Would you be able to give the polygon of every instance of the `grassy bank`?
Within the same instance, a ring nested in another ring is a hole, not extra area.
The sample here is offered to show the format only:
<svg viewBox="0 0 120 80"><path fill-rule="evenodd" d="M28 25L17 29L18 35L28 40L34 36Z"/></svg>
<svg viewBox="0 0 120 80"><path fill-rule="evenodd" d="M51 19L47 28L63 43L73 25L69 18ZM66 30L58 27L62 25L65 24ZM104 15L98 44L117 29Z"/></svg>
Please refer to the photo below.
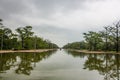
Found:
<svg viewBox="0 0 120 80"><path fill-rule="evenodd" d="M98 54L120 54L120 52L116 53L115 51L94 51L84 50L80 50L70 49L68 50L73 51L81 53L85 53Z"/></svg>
<svg viewBox="0 0 120 80"><path fill-rule="evenodd" d="M56 50L54 49L39 49L37 50L1 50L0 53L13 53L22 52L20 53L24 52L26 53L29 52L45 52L53 50Z"/></svg>

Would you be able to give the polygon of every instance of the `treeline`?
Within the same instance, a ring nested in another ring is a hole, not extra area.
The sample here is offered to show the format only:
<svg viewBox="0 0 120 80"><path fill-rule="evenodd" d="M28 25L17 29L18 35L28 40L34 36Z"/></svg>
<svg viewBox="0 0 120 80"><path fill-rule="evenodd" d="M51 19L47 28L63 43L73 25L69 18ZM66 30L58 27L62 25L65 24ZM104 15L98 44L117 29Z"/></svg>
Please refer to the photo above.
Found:
<svg viewBox="0 0 120 80"><path fill-rule="evenodd" d="M118 52L120 49L120 40L119 42L120 36L120 20L119 22L112 24L114 25L104 27L104 30L98 32L90 31L86 32L88 33L83 33L84 39L84 41L70 43L66 44L63 48L68 49L68 48L73 49L86 49L92 51L102 51L100 50L105 51L114 51Z"/></svg>
<svg viewBox="0 0 120 80"><path fill-rule="evenodd" d="M66 49L86 49L86 43L83 41L79 42L75 42L66 44L63 48Z"/></svg>
<svg viewBox="0 0 120 80"><path fill-rule="evenodd" d="M18 27L20 28L15 29L16 33L17 34L13 33L13 31L9 28L5 27L2 22L2 19L0 19L0 49L3 50L18 49L16 50L21 49L45 49L58 48L58 46L56 44L52 43L48 40L44 40L43 38L36 36L34 36L34 32L32 30L32 26Z"/></svg>

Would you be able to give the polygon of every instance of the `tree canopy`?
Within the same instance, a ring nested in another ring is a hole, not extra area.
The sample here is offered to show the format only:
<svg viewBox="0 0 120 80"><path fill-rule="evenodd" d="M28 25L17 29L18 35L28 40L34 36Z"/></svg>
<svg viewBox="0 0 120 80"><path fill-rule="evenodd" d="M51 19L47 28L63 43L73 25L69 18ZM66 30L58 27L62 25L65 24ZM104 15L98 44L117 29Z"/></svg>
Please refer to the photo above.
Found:
<svg viewBox="0 0 120 80"><path fill-rule="evenodd" d="M2 19L0 19L0 46L1 50L14 49L45 49L58 48L58 46L50 41L37 36L33 36L36 35L33 33L36 33L32 31L32 26L19 27L14 31L18 32L16 34L14 33L13 32L10 28L4 27L2 26L4 26L2 22Z"/></svg>
<svg viewBox="0 0 120 80"><path fill-rule="evenodd" d="M120 39L119 41L120 37L120 21L117 21L119 22L112 24L114 25L104 27L104 30L96 32L92 31L88 31L87 33L83 33L84 39L84 41L70 43L66 44L63 48L70 49L85 49L94 51L98 50L96 51L100 50L101 52L101 50L110 51L114 51L118 52L120 49Z"/></svg>

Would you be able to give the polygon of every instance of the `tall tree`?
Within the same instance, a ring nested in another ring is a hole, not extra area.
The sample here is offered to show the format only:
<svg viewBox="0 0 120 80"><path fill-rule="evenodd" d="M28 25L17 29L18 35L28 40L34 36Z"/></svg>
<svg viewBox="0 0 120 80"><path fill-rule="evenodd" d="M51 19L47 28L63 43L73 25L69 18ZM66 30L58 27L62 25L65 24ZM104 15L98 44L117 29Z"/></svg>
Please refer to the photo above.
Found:
<svg viewBox="0 0 120 80"><path fill-rule="evenodd" d="M11 49L12 47L11 42L12 42L11 38L12 34L12 30L8 28L4 28L3 31L3 48L6 49Z"/></svg>
<svg viewBox="0 0 120 80"><path fill-rule="evenodd" d="M106 30L100 31L101 36L103 39L104 44L105 46L104 50L107 51L109 46L107 45L109 45L108 42L110 42L110 33L109 28L111 27L107 26L103 28Z"/></svg>
<svg viewBox="0 0 120 80"><path fill-rule="evenodd" d="M21 27L16 29L16 30L18 33L21 40L22 45L22 49L24 49L25 48L24 43L25 39L31 37L33 34L34 33L30 30L32 30L32 26L28 26L24 27Z"/></svg>
<svg viewBox="0 0 120 80"><path fill-rule="evenodd" d="M23 28L25 33L24 40L24 48L26 49L30 49L30 47L32 42L31 38L32 39L31 37L33 36L34 32L32 32L32 26L27 26Z"/></svg>
<svg viewBox="0 0 120 80"><path fill-rule="evenodd" d="M120 33L120 29L119 31L120 27L120 21L114 24L114 25L109 28L109 30L111 33L111 34L113 37L115 41L114 40L116 48L116 52L120 51L119 50L119 43Z"/></svg>
<svg viewBox="0 0 120 80"><path fill-rule="evenodd" d="M17 31L19 35L18 35L21 40L22 46L22 48L24 48L24 44L23 46L24 42L23 39L24 41L24 35L25 35L24 31L22 27L18 28L15 30Z"/></svg>
<svg viewBox="0 0 120 80"><path fill-rule="evenodd" d="M4 29L2 22L4 20L0 19L0 35L1 39L0 37L1 50L3 49L3 27Z"/></svg>

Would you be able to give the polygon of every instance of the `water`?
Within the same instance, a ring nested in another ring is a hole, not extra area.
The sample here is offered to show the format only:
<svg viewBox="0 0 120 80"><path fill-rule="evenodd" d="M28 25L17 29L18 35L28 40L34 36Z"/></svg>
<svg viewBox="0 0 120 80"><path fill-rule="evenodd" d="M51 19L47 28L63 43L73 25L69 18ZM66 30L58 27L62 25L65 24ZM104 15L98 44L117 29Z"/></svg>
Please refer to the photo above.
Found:
<svg viewBox="0 0 120 80"><path fill-rule="evenodd" d="M62 50L58 50L56 51L40 53L12 53L0 54L0 80L119 80L120 72L120 55L96 54L86 54L73 52Z"/></svg>

